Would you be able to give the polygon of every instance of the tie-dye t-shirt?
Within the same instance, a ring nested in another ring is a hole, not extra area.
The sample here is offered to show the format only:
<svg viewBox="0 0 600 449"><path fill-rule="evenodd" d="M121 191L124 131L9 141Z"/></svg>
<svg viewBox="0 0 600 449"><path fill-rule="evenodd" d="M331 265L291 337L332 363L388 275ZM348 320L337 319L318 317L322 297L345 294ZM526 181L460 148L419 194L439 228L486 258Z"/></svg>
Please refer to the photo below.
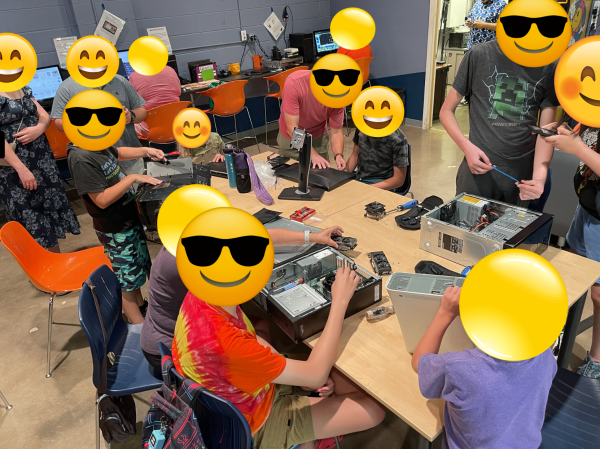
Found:
<svg viewBox="0 0 600 449"><path fill-rule="evenodd" d="M256 333L250 321L238 306L235 317L219 307L208 304L188 293L182 305L176 325L172 349L174 365L179 373L195 381L210 391L234 404L248 420L252 434L256 433L264 424L269 415L274 397L275 387L271 382L282 373L286 365L286 360L282 355L272 353L270 349L263 346L256 340Z"/></svg>

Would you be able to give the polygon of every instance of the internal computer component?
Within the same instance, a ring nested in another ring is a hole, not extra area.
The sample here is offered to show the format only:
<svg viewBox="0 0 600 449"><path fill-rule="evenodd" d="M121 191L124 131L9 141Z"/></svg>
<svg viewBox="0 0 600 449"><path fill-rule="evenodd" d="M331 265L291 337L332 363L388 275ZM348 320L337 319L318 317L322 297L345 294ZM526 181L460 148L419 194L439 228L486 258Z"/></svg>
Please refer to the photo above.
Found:
<svg viewBox="0 0 600 449"><path fill-rule="evenodd" d="M340 236L335 236L331 239L338 244L338 250L341 251L349 251L354 249L357 245L357 240L356 238Z"/></svg>
<svg viewBox="0 0 600 449"><path fill-rule="evenodd" d="M379 275L387 275L391 274L392 270L391 266L386 256L381 250L377 252L372 252L367 254L375 271Z"/></svg>
<svg viewBox="0 0 600 449"><path fill-rule="evenodd" d="M385 216L385 205L375 201L375 202L370 203L365 206L365 217L371 218L379 220Z"/></svg>

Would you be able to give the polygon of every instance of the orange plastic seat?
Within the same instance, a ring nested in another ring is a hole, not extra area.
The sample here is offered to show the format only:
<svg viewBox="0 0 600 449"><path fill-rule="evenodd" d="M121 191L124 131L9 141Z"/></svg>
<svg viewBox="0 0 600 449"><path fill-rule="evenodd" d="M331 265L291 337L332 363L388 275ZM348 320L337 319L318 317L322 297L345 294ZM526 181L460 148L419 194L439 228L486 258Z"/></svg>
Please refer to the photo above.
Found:
<svg viewBox="0 0 600 449"><path fill-rule="evenodd" d="M33 285L39 289L50 294L49 307L47 361L47 377L51 376L50 368L52 324L61 324L53 322L53 300L57 293L67 293L80 290L83 283L95 269L103 265L111 266L110 262L104 253L104 249L100 246L72 253L59 254L48 251L39 245L22 225L14 220L4 225L0 230L0 240L17 261Z"/></svg>
<svg viewBox="0 0 600 449"><path fill-rule="evenodd" d="M269 76L264 78L267 82L268 89L270 82L276 82L279 86L279 91L274 93L267 94L264 98L265 122L265 144L269 146L268 139L268 126L266 104L266 98L275 98L278 102L279 106L281 106L281 102L283 89L285 82L289 75L296 71L303 70L307 70L310 68L307 66L299 66L282 72L275 75Z"/></svg>
<svg viewBox="0 0 600 449"><path fill-rule="evenodd" d="M191 103L190 101L180 101L167 104L153 108L147 111L147 115L144 121L147 125L149 129L149 136L143 140L158 143L169 143L175 141L173 133L173 122L177 114L184 109L188 107Z"/></svg>
<svg viewBox="0 0 600 449"><path fill-rule="evenodd" d="M370 86L371 84L369 80L370 72L370 65L371 61L375 58L371 57L365 57L363 58L356 59L356 62L359 66L362 73L363 83L365 85L368 81Z"/></svg>
<svg viewBox="0 0 600 449"><path fill-rule="evenodd" d="M55 159L62 159L67 157L67 145L70 141L64 132L62 132L57 128L55 123L55 119L51 119L51 123L45 132L46 136L48 140L53 153Z"/></svg>
<svg viewBox="0 0 600 449"><path fill-rule="evenodd" d="M260 153L260 147L255 132L251 117L248 109L245 105L245 99L244 87L248 80L239 80L225 83L207 90L195 93L211 98L214 103L213 109L205 111L208 114L221 117L228 117L233 116L235 129L236 143L239 139L238 138L236 114L245 109L248 115L257 145ZM214 117L215 131L218 132L216 117Z"/></svg>

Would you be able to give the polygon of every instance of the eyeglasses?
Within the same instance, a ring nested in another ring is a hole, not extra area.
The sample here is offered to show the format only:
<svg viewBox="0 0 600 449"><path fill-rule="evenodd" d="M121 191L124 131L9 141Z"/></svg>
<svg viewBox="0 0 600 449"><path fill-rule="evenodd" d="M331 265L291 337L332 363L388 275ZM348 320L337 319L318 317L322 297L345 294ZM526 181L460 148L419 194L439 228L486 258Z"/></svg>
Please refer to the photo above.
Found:
<svg viewBox="0 0 600 449"><path fill-rule="evenodd" d="M113 107L109 107L94 109L79 107L72 107L65 110L69 118L69 121L75 126L84 126L88 124L94 114L96 115L100 123L105 126L113 126L117 124L124 109Z"/></svg>
<svg viewBox="0 0 600 449"><path fill-rule="evenodd" d="M343 85L347 87L355 85L361 72L358 70L353 69L349 69L338 71L323 69L319 69L317 70L313 70L312 73L314 75L316 83L320 86L329 86L333 82L336 74Z"/></svg>
<svg viewBox="0 0 600 449"><path fill-rule="evenodd" d="M247 267L258 265L263 260L266 249L271 241L267 238L256 236L246 236L230 239L221 239L213 237L203 236L184 237L181 242L185 249L189 261L192 265L203 267L210 266L217 262L221 254L223 247L228 247L233 258L237 264Z"/></svg>
<svg viewBox="0 0 600 449"><path fill-rule="evenodd" d="M566 17L556 16L548 16L536 18L532 18L521 16L507 16L500 19L505 31L506 35L512 38L521 38L525 36L529 33L532 24L536 24L540 33L545 37L550 38L558 38L563 32L568 19Z"/></svg>

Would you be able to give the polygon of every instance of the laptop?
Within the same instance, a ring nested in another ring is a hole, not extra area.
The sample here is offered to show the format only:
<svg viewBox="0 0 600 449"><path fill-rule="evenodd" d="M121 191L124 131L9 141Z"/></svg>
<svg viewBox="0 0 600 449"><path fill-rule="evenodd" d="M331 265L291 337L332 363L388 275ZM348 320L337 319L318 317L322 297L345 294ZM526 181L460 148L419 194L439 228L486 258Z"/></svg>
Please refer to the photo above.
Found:
<svg viewBox="0 0 600 449"><path fill-rule="evenodd" d="M435 316L440 306L441 298L447 287L456 286L462 287L465 278L396 272L389 277L386 288L395 310L405 342L406 351L413 353ZM454 351L460 351L476 348L466 333L459 316L457 317L447 330L442 341L439 353Z"/></svg>

